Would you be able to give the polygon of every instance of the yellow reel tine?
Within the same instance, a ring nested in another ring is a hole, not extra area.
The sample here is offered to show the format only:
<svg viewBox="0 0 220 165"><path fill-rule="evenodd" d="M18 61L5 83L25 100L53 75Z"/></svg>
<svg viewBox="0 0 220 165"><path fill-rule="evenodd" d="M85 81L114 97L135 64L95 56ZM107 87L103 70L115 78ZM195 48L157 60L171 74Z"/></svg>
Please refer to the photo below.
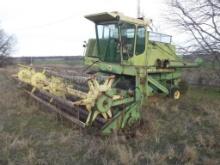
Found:
<svg viewBox="0 0 220 165"><path fill-rule="evenodd" d="M92 121L94 121L100 112L96 111L95 111L93 115Z"/></svg>
<svg viewBox="0 0 220 165"><path fill-rule="evenodd" d="M110 119L111 117L112 119L112 113L110 108L107 112L107 113Z"/></svg>
<svg viewBox="0 0 220 165"><path fill-rule="evenodd" d="M86 120L86 124L90 124L89 123L91 116L92 112L90 111Z"/></svg>
<svg viewBox="0 0 220 165"><path fill-rule="evenodd" d="M106 113L102 113L102 115L107 121L108 117Z"/></svg>
<svg viewBox="0 0 220 165"><path fill-rule="evenodd" d="M31 92L33 94L35 92L36 88L34 87Z"/></svg>

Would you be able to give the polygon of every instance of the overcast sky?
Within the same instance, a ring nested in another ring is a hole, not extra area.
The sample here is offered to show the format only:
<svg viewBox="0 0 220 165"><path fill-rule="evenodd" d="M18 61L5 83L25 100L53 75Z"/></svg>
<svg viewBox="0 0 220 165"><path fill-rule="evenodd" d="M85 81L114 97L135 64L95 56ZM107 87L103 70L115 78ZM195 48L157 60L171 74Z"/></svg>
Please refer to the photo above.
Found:
<svg viewBox="0 0 220 165"><path fill-rule="evenodd" d="M127 15L136 17L137 0L78 0L80 1L72 0L0 0L0 25L4 30L10 34L14 34L17 38L17 42L16 51L13 56L38 56L61 55L81 55L83 51L83 41L87 40L91 37L94 37L94 24L83 17L84 15L107 11L119 11ZM165 0L141 0L141 9L146 17L153 19L154 26L158 27L161 32L170 34L171 35L176 35L172 31L166 28L166 23L161 21L166 9Z"/></svg>

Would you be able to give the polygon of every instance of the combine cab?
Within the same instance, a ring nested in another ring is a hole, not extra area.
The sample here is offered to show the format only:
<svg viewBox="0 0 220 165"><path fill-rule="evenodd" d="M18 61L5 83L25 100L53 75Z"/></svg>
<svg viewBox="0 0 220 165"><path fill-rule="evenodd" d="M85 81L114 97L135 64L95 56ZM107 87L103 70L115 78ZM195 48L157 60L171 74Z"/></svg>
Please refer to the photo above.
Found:
<svg viewBox="0 0 220 165"><path fill-rule="evenodd" d="M48 70L37 71L32 67L21 66L16 78L26 85L26 92L37 100L73 122L83 127L96 127L104 134L109 134L114 130L119 130L131 125L140 120L141 116L141 108L143 104L147 102L149 96L158 95L170 96L175 99L179 99L182 91L181 84L181 68L192 67L198 66L193 63L186 63L176 55L175 48L171 43L171 36L147 31L150 23L148 20L131 18L117 12L106 13L84 16L89 20L95 23L96 39L90 39L86 45L86 51L84 61L86 68L86 73L73 73L67 76L58 74Z"/></svg>

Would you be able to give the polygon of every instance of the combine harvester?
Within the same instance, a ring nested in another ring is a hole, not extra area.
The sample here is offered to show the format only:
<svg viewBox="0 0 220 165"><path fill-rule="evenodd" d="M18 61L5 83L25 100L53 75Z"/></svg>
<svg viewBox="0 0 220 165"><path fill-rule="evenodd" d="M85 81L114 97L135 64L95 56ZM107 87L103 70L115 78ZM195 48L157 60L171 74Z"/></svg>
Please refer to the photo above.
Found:
<svg viewBox="0 0 220 165"><path fill-rule="evenodd" d="M179 99L182 91L181 74L181 68L196 67L198 64L185 62L176 55L175 47L171 43L171 36L147 31L150 25L150 21L143 19L137 19L125 16L117 12L105 12L84 17L95 23L96 39L90 39L86 45L86 50L84 60L87 69L87 73L77 73L66 76L51 71L45 70L38 71L32 67L24 66L20 66L20 70L17 75L17 79L25 85L25 89L32 97L73 122L83 127L89 127L93 126L97 128L104 134L109 134L114 130L118 130L132 125L141 119L142 104L147 102L149 96L158 95L170 96L174 99Z"/></svg>

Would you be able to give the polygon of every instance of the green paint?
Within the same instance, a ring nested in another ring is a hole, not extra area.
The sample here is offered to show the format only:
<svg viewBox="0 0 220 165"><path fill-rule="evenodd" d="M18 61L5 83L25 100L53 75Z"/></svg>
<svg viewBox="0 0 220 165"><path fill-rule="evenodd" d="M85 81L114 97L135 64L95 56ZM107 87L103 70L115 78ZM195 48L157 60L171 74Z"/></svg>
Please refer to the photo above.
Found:
<svg viewBox="0 0 220 165"><path fill-rule="evenodd" d="M109 108L113 110L113 118L107 121L107 123L103 126L102 131L105 135L115 130L123 128L137 121L141 118L140 111L142 104L147 101L147 97L150 96L161 93L165 95L169 95L172 87L178 88L178 83L181 77L181 68L194 67L198 66L194 63L188 63L179 58L176 54L175 46L171 44L171 36L148 32L148 21L127 17L119 13L113 12L111 13L103 13L86 16L86 18L94 22L96 26L96 39L90 39L88 42L84 60L85 64L94 69L98 70L99 74L115 75L117 78L112 90L104 96L97 102L97 106L100 112L106 112ZM110 97L117 94L123 98L115 101ZM105 102L105 106L103 106L103 102Z"/></svg>

